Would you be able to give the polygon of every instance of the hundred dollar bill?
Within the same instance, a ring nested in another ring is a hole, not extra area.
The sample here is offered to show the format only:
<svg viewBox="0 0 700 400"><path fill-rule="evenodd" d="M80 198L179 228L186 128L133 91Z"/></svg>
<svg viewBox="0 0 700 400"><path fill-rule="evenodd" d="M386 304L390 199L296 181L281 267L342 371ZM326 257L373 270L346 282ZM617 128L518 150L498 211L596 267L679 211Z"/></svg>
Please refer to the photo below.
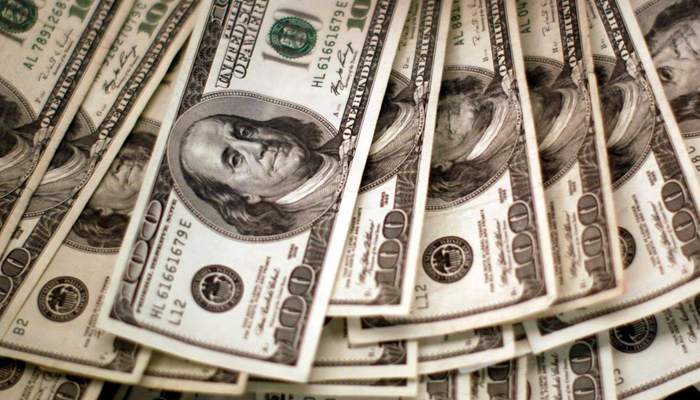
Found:
<svg viewBox="0 0 700 400"><path fill-rule="evenodd" d="M555 313L597 304L620 295L623 290L623 269L613 202L611 180L597 86L590 46L585 3L579 0L534 1L517 1L520 31L533 115L537 133L556 276L557 300L555 305L547 309L547 313Z"/></svg>
<svg viewBox="0 0 700 400"><path fill-rule="evenodd" d="M525 358L519 358L506 361L486 367L468 374L468 382L469 394L468 399L473 400L490 400L494 399L505 400L529 400L530 396L527 380L527 363ZM532 399L538 399L536 396Z"/></svg>
<svg viewBox="0 0 700 400"><path fill-rule="evenodd" d="M134 386L120 385L115 383L107 382L106 381L99 396L99 400L178 400L193 399L189 395L178 392L146 388L138 386ZM198 400L202 400L197 395Z"/></svg>
<svg viewBox="0 0 700 400"><path fill-rule="evenodd" d="M104 302L103 296L112 273L121 241L134 205L133 195L138 192L173 88L178 63L174 60L169 70L125 141L107 173L94 192L83 212L33 288L20 310L16 313L13 326L0 338L0 350L7 355L45 366L115 381L137 383L148 363L150 351L96 328L95 316ZM59 335L46 335L47 331L61 332Z"/></svg>
<svg viewBox="0 0 700 400"><path fill-rule="evenodd" d="M138 385L155 389L183 392L191 392L217 394L238 395L244 392L248 376L235 371L231 371L196 363L158 352L154 352L150 359L147 367Z"/></svg>
<svg viewBox="0 0 700 400"><path fill-rule="evenodd" d="M700 2L693 0L629 0L651 55L665 93L678 124L693 165L696 176L700 179L700 77L698 73L700 64L700 38L695 34L700 28Z"/></svg>
<svg viewBox="0 0 700 400"><path fill-rule="evenodd" d="M66 375L56 372L44 370L34 365L10 358L0 357L0 398L4 399L57 400L61 399L80 400L97 400L100 393L103 383L100 381Z"/></svg>
<svg viewBox="0 0 700 400"><path fill-rule="evenodd" d="M577 400L583 398L602 400L616 400L615 387L610 347L598 337L592 336L587 338L580 339L554 349L549 350L536 356L532 355L527 357L527 377L531 393L531 398L542 400Z"/></svg>
<svg viewBox="0 0 700 400"><path fill-rule="evenodd" d="M252 394L248 394L239 400L293 400L297 399L314 400L349 400L368 397L379 397L398 400L407 398L419 400L469 400L468 393L468 376L465 374L459 374L456 370L421 376L418 381L416 391L410 397L402 396L397 392L392 394L390 390L375 393L362 391L345 395L339 396L332 394L315 394L304 392L299 392L297 388L292 392L274 392L275 387L271 387L270 390L263 390Z"/></svg>
<svg viewBox="0 0 700 400"><path fill-rule="evenodd" d="M588 3L592 50L596 64L609 158L612 172L615 207L622 251L626 291L622 296L601 305L531 321L525 322L529 342L536 353L584 336L636 320L642 315L658 312L700 291L700 238L696 229L700 219L698 212L699 189L678 128L629 3L612 0L596 0Z"/></svg>
<svg viewBox="0 0 700 400"><path fill-rule="evenodd" d="M416 385L411 395L401 395L405 391L402 387L394 391L390 388L381 387L376 390L367 390L363 389L349 393L343 385L339 391L331 387L322 389L312 385L305 385L314 392L302 392L300 387L292 385L291 391L279 392L275 389L285 389L285 386L270 386L267 391L264 386L260 386L261 390L255 393L256 400L293 400L297 397L309 400L348 400L367 397L380 397L400 400L408 398L419 400L432 400L436 399L449 400L468 400L468 376L455 370L419 376L418 381L409 381ZM392 384L391 380L383 380L383 386ZM331 398L323 398L326 396L334 396ZM343 392L339 396L334 394Z"/></svg>
<svg viewBox="0 0 700 400"><path fill-rule="evenodd" d="M347 331L346 320L342 318L335 318L326 320L321 337L309 381L316 382L329 380L383 378L414 378L417 374L418 345L416 341L398 341L358 346L350 344L347 337Z"/></svg>
<svg viewBox="0 0 700 400"><path fill-rule="evenodd" d="M418 373L422 375L442 371L457 369L468 370L484 365L493 364L513 357L515 351L513 330L510 324L502 327L483 328L472 331L421 339L419 340L418 359Z"/></svg>
<svg viewBox="0 0 700 400"><path fill-rule="evenodd" d="M445 53L450 4L448 0L414 0L406 20L374 134L338 275L327 314L341 316L406 315L410 310L423 223L438 96Z"/></svg>
<svg viewBox="0 0 700 400"><path fill-rule="evenodd" d="M618 399L640 400L645 399L659 399L690 385L700 380L700 343L698 343L698 333L700 329L700 295L696 295L668 309L610 330L608 335L601 334L601 341L610 343Z"/></svg>
<svg viewBox="0 0 700 400"><path fill-rule="evenodd" d="M439 103L431 165L427 209L421 242L421 259L414 291L414 303L409 316L390 318L350 319L350 341L356 343L441 335L498 324L543 311L555 298L555 285L535 132L529 103L518 33L514 2L501 0L455 1L451 7L451 24Z"/></svg>
<svg viewBox="0 0 700 400"><path fill-rule="evenodd" d="M191 70L179 83L148 169L146 181L134 211L98 323L101 328L157 349L199 362L261 375L303 381L309 376L361 178L409 2L392 0L358 0L326 2L279 0L252 3L215 0L203 10L183 65Z"/></svg>
<svg viewBox="0 0 700 400"><path fill-rule="evenodd" d="M93 81L134 0L56 0L36 2L29 0L10 0L0 3L0 59L4 60L0 78L0 252L4 251L32 196L43 177L55 152ZM0 279L1 294L11 285L6 277ZM11 266L5 266L2 270L13 272Z"/></svg>
<svg viewBox="0 0 700 400"><path fill-rule="evenodd" d="M514 357L521 357L531 353L532 351L530 347L525 329L521 322L513 325L514 336L515 344L515 353Z"/></svg>
<svg viewBox="0 0 700 400"><path fill-rule="evenodd" d="M288 393L321 396L332 396L341 398L356 397L415 397L418 391L418 383L416 379L409 379L401 378L337 380L309 383L292 383L270 380L253 376L249 380L246 390L257 393Z"/></svg>
<svg viewBox="0 0 700 400"><path fill-rule="evenodd" d="M418 385L418 394L415 400L469 400L468 383L468 375L459 373L457 370L450 370L436 373L421 375Z"/></svg>
<svg viewBox="0 0 700 400"><path fill-rule="evenodd" d="M162 121L174 84L164 85L161 93L154 98L149 108L137 119L191 30L198 0L180 0L168 2L144 2L139 0L135 4L111 50L100 74L59 148L20 225L21 232L10 244L4 263L17 275L8 278L12 285L0 310L1 352L43 366L108 380L131 383L138 382L148 359L149 351L140 351L139 347L96 328L96 317L105 300L104 296L115 265L117 253L142 183L146 167ZM47 331L60 331L61 335L46 335Z"/></svg>

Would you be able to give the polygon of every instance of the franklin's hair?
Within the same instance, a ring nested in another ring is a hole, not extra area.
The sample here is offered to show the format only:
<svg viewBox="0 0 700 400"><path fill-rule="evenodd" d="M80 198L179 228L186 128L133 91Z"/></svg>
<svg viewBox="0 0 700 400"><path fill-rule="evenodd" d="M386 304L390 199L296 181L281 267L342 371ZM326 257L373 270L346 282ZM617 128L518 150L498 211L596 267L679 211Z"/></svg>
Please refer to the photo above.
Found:
<svg viewBox="0 0 700 400"><path fill-rule="evenodd" d="M428 198L438 198L446 202L450 202L466 196L485 183L491 175L492 171L488 167L488 163L474 163L467 161L455 162L450 168L446 169L439 165L432 167L430 172ZM476 114L480 116L481 124L475 124L473 131L479 131L485 128L492 119L494 106L490 95L483 93L484 85L479 79L473 76L468 76L441 82L440 98L450 96L462 96L480 107ZM438 113L441 111L438 105Z"/></svg>
<svg viewBox="0 0 700 400"><path fill-rule="evenodd" d="M645 36L645 40L653 56L662 37L670 30L680 26L689 24L700 19L700 0L683 0L668 7L658 14L654 21L652 27ZM670 100L670 104L674 112L675 117L679 122L700 119L700 93L689 93Z"/></svg>
<svg viewBox="0 0 700 400"><path fill-rule="evenodd" d="M9 133L19 122L19 109L17 104L0 94L0 157L1 157L8 153L16 144L17 138Z"/></svg>
<svg viewBox="0 0 700 400"><path fill-rule="evenodd" d="M557 90L565 87L576 87L570 79L561 79L561 75L555 82L553 79L553 73L540 66L526 69L526 77L530 93L531 100L538 96L546 100L542 102L546 105L547 111L558 110L556 114L546 114L544 119L539 118L535 108L536 101L531 101L535 127L538 134L547 133L552 129L557 117L559 117L562 110L564 99ZM562 153L565 149L561 148L556 151L549 149L540 152L540 163L543 181L546 182L558 173L562 166L562 162L567 160L560 159ZM581 142L574 137L567 145ZM568 129L575 129L575 127L568 127Z"/></svg>
<svg viewBox="0 0 700 400"><path fill-rule="evenodd" d="M87 241L89 245L100 248L115 248L120 246L127 228L130 217L126 215L115 213L104 215L98 210L90 207L89 202L72 228L73 233ZM147 164L156 140L155 136L151 134L143 132L132 132L128 137L114 162L122 161L133 161L140 163ZM135 150L135 154L128 154L123 151L125 149Z"/></svg>
<svg viewBox="0 0 700 400"><path fill-rule="evenodd" d="M254 204L250 204L238 193L232 190L229 186L209 177L197 173L183 156L183 152L199 122L206 120L213 120L222 123L229 121L241 121L255 126L279 130L294 135L310 149L317 149L323 142L323 133L315 123L306 123L296 118L290 117L278 117L265 121L259 121L231 115L215 115L198 120L189 127L183 136L180 151L180 160L185 181L198 197L213 206L225 221L236 228L239 234L253 236L267 236L287 232L294 226L295 218L293 214L285 211L276 204L262 200Z"/></svg>

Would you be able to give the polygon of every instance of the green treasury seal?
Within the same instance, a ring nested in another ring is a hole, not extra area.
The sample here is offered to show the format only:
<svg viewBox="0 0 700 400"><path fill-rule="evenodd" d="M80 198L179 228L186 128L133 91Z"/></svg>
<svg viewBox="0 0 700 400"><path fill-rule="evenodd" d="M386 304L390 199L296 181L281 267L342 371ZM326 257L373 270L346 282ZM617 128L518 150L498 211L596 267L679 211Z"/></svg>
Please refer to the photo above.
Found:
<svg viewBox="0 0 700 400"><path fill-rule="evenodd" d="M38 14L36 4L31 0L0 0L0 30L1 30L7 33L21 33L30 29L36 23Z"/></svg>
<svg viewBox="0 0 700 400"><path fill-rule="evenodd" d="M275 22L270 31L269 36L270 45L281 55L288 58L298 58L310 53L315 45L317 37L316 31L311 24L301 18L293 17L286 17Z"/></svg>

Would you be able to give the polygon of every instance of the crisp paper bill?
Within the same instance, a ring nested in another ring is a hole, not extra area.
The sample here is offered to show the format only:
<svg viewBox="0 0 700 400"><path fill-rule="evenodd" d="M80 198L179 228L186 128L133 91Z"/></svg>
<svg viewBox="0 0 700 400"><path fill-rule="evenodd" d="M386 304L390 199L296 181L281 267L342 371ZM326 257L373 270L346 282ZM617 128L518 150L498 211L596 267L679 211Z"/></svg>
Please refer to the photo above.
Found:
<svg viewBox="0 0 700 400"><path fill-rule="evenodd" d="M502 0L454 1L451 7L451 21L432 157L426 217L421 242L421 257L411 313L408 317L350 319L350 340L355 343L441 335L498 324L542 311L555 299L555 283L535 132L530 109L518 33L515 2Z"/></svg>
<svg viewBox="0 0 700 400"><path fill-rule="evenodd" d="M382 378L414 378L417 374L418 345L416 341L401 341L387 342L370 345L352 345L348 342L346 320L342 318L334 318L326 321L314 362L309 382L315 382L331 380Z"/></svg>
<svg viewBox="0 0 700 400"><path fill-rule="evenodd" d="M584 2L579 0L517 1L518 18L533 115L537 133L556 276L558 298L555 306L548 308L547 313L555 313L597 304L620 295L623 290L623 269L620 251L617 224L615 218L610 174L597 86L589 41L588 24Z"/></svg>
<svg viewBox="0 0 700 400"><path fill-rule="evenodd" d="M641 400L659 399L690 385L700 381L700 343L698 343L698 332L700 328L700 296L696 295L666 310L609 330L609 335L601 334L602 341L610 343L618 399Z"/></svg>
<svg viewBox="0 0 700 400"><path fill-rule="evenodd" d="M345 316L408 315L412 300L425 207L437 103L445 53L450 7L450 0L414 0L404 27L366 165L337 279L327 314Z"/></svg>
<svg viewBox="0 0 700 400"><path fill-rule="evenodd" d="M468 374L469 392L469 400L490 400L494 399L511 400L529 400L530 396L527 380L527 363L525 358L520 358L502 362Z"/></svg>
<svg viewBox="0 0 700 400"><path fill-rule="evenodd" d="M515 340L515 357L521 357L532 353L527 337L527 335L524 326L520 323L518 323L513 325L514 336Z"/></svg>
<svg viewBox="0 0 700 400"><path fill-rule="evenodd" d="M114 41L98 74L55 154L47 171L34 193L13 237L3 256L0 280L2 287L3 298L0 307L0 332L4 333L13 321L11 317L16 314L70 231L86 203L99 201L91 195L111 168L111 164L167 69L174 55L180 48L191 28L191 18L198 0L181 0L164 3L139 0L134 4L128 18ZM114 181L112 197L132 206L141 186L135 185L125 176L125 181ZM103 215L111 214L113 210L101 205L99 211Z"/></svg>
<svg viewBox="0 0 700 400"><path fill-rule="evenodd" d="M238 372L200 364L158 352L154 352L150 359L147 367L138 385L154 389L182 392L192 392L214 394L241 395L244 391L248 378L247 374L242 374Z"/></svg>
<svg viewBox="0 0 700 400"><path fill-rule="evenodd" d="M172 352L195 361L261 375L303 381L309 376L375 126L409 2L392 0L326 2L279 0L246 3L217 0L202 12L184 63L190 72L180 80L147 172L146 180L130 224L98 324L104 329L165 352Z"/></svg>
<svg viewBox="0 0 700 400"><path fill-rule="evenodd" d="M357 397L415 397L418 391L418 383L416 379L400 379L396 378L359 380L344 380L307 383L291 383L276 381L255 377L250 377L246 390L258 393L288 393L320 396Z"/></svg>
<svg viewBox="0 0 700 400"><path fill-rule="evenodd" d="M57 148L77 112L125 18L134 4L134 0L52 0L48 1L7 1L0 4L0 57L3 61L0 85L0 253L7 246L34 192L42 179ZM9 291L16 276L21 273L21 268L6 266L0 272L0 294ZM1 304L5 296L0 296Z"/></svg>
<svg viewBox="0 0 700 400"><path fill-rule="evenodd" d="M349 400L355 398L369 397L373 396L398 399L413 398L417 400L429 400L438 398L445 400L468 400L468 375L462 374L455 370L420 376L417 386L417 394L409 396L403 396L399 393L404 390L397 391L392 394L391 390L378 390L374 393L365 393L364 390L359 392L341 396L333 396L333 399L327 398L323 400ZM261 392L255 393L255 398L261 400L294 400L295 397L300 398L319 400L319 394L310 396L305 392L302 396L296 387L294 392L270 393ZM271 387L271 391L278 387ZM329 395L333 395L331 391Z"/></svg>
<svg viewBox="0 0 700 400"><path fill-rule="evenodd" d="M469 400L468 393L468 376L465 374L460 374L456 371L448 371L441 373L421 376L417 384L417 394L408 398L419 400L432 400L436 399L449 400ZM297 391L285 393L273 393L259 392L254 394L254 398L249 400L291 400L303 398L307 400L351 400L351 399L375 396L382 398L394 399L398 400L407 398L406 396L400 396L398 392L394 395L389 394L385 395L383 391L376 395L363 393L345 396L325 395L301 394Z"/></svg>
<svg viewBox="0 0 700 400"><path fill-rule="evenodd" d="M700 291L700 238L696 229L700 219L697 210L700 190L677 126L638 25L628 3L611 0L597 0L588 4L592 50L596 64L609 158L611 168L617 220L622 251L626 290L623 296L601 305L524 323L534 352L539 352L590 334L638 319L642 315L658 312Z"/></svg>
<svg viewBox="0 0 700 400"><path fill-rule="evenodd" d="M433 400L437 399L446 400L469 400L468 393L468 376L465 374L460 374L456 371L447 371L445 372L421 376L417 384L417 393L408 398L419 400ZM374 394L365 394L363 393L338 396L331 394L326 395L318 394L301 393L295 390L294 392L274 392L272 389L268 391L262 391L240 398L240 400L293 400L297 399L316 400L348 400L371 396ZM383 391L374 396L398 400L407 398L406 396L401 396L398 391L393 395L389 394L385 395Z"/></svg>
<svg viewBox="0 0 700 400"><path fill-rule="evenodd" d="M515 351L513 330L510 324L502 327L483 328L472 331L421 339L419 340L418 359L418 372L420 375L455 369L469 370L484 365L492 364L512 358Z"/></svg>
<svg viewBox="0 0 700 400"><path fill-rule="evenodd" d="M176 392L156 389L152 389L136 386L121 385L114 383L106 382L103 387L98 400L177 400L194 399L203 400L207 397L200 399L199 395L191 397L187 394ZM221 400L220 398L216 400Z"/></svg>
<svg viewBox="0 0 700 400"><path fill-rule="evenodd" d="M693 165L696 176L700 177L700 106L700 77L698 73L700 64L700 38L695 33L700 27L700 4L695 0L629 0L649 50L666 95L678 124Z"/></svg>
<svg viewBox="0 0 700 400"><path fill-rule="evenodd" d="M0 384L0 398L6 399L56 400L60 399L81 400L96 400L100 394L103 383L100 381L66 375L56 372L44 370L32 364L28 364L23 361L0 357L0 371L2 371L2 380Z"/></svg>
<svg viewBox="0 0 700 400"><path fill-rule="evenodd" d="M32 291L21 289L17 298L25 293L28 297L16 314L12 324L0 341L0 350L7 355L47 367L119 382L138 383L151 351L96 328L96 316L104 303L104 295L113 272L119 249L158 134L163 117L175 85L174 79L179 69L177 60L167 67L178 47L191 27L192 4L172 2L173 7L184 8L190 18L170 25L169 30L180 31L176 44L167 39L144 43L171 47L167 59L151 66L164 71L147 71L148 74L168 72L132 129L120 135L128 137L123 144L111 144L121 148L105 176L94 191L81 215L66 235L56 234L51 240L57 240L59 236L67 236L53 258L44 254L39 262L47 265L43 275L35 268L28 273L35 277ZM115 46L114 58L135 57L142 59L145 54L124 55L133 51L135 42L141 35L129 35L137 32L139 24L146 20L145 3L137 2L119 40L126 46ZM138 19L139 14L145 14L140 23ZM47 335L47 331L61 334Z"/></svg>
<svg viewBox="0 0 700 400"><path fill-rule="evenodd" d="M535 356L531 355L527 357L527 374L532 398L543 400L577 400L583 396L587 396L592 399L605 400L616 400L616 395L610 347L598 337L594 336L574 341L563 346L545 352Z"/></svg>

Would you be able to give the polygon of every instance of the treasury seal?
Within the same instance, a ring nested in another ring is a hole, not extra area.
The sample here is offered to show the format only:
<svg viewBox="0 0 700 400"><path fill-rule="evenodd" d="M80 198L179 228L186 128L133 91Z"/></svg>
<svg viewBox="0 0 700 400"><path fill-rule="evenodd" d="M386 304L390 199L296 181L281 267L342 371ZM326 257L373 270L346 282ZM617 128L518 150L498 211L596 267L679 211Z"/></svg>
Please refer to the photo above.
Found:
<svg viewBox="0 0 700 400"><path fill-rule="evenodd" d="M622 259L624 269L627 269L631 264L635 257L636 253L636 245L634 239L629 231L623 228L619 227L619 235L621 247Z"/></svg>
<svg viewBox="0 0 700 400"><path fill-rule="evenodd" d="M73 277L65 276L61 276L53 279L44 285L39 294L38 299L38 307L43 316L52 321L57 322L65 322L70 321L78 317L86 308L89 297L87 288L83 282Z"/></svg>
<svg viewBox="0 0 700 400"><path fill-rule="evenodd" d="M438 239L432 242L425 250L423 256L423 267L426 273L430 278L439 283L451 283L456 282L463 278L469 271L473 261L473 255L472 250L468 243L459 237L447 236Z"/></svg>
<svg viewBox="0 0 700 400"><path fill-rule="evenodd" d="M24 373L26 365L23 361L0 357L0 391L6 390L12 387L20 380Z"/></svg>
<svg viewBox="0 0 700 400"><path fill-rule="evenodd" d="M0 30L11 34L15 34L25 32L33 27L37 20L38 14L38 8L32 0L0 0Z"/></svg>
<svg viewBox="0 0 700 400"><path fill-rule="evenodd" d="M241 278L233 269L220 265L209 265L199 270L194 276L191 287L193 297L195 301L199 306L208 311L218 313L229 311L235 307L243 296L244 285Z"/></svg>
<svg viewBox="0 0 700 400"><path fill-rule="evenodd" d="M658 327L657 322L654 316L650 316L643 319L638 320L628 324L614 328L610 332L610 338L612 346L619 351L626 353L638 353L648 348L653 342L658 331Z"/></svg>
<svg viewBox="0 0 700 400"><path fill-rule="evenodd" d="M274 23L268 35L271 46L281 55L288 58L298 58L310 53L314 47L317 39L317 32L311 24L303 19L296 17L285 17Z"/></svg>

